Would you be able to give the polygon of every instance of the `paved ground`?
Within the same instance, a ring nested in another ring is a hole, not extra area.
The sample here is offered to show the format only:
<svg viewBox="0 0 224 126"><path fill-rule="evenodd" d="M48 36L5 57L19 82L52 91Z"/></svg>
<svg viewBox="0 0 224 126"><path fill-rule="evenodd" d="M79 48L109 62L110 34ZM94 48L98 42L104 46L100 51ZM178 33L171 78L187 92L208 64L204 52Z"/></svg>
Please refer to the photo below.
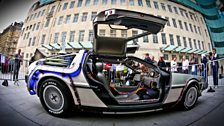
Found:
<svg viewBox="0 0 224 126"><path fill-rule="evenodd" d="M199 98L198 102L194 109L187 111L183 111L175 109L172 109L155 112L141 114L127 115L104 115L89 113L75 113L73 117L63 119L54 117L45 112L41 105L37 96L32 96L27 92L26 87L24 82L20 81L20 86L16 86L11 82L8 87L0 86L0 126L38 126L42 125L53 126L64 126L62 125L70 126L68 125L77 126L97 126L101 125L112 126L151 126L185 126L189 125L196 126L224 126L223 114L224 116L224 79L219 82L221 86L213 93L203 92L203 96ZM0 85L2 82L0 79Z"/></svg>

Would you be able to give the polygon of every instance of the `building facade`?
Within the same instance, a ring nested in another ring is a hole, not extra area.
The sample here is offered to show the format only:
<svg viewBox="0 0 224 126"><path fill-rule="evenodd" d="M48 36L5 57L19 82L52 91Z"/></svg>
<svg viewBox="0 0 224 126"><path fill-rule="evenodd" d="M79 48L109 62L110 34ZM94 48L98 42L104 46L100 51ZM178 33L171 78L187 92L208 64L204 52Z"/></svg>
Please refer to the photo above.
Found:
<svg viewBox="0 0 224 126"><path fill-rule="evenodd" d="M164 18L168 20L167 24L163 31L155 35L149 35L138 39L137 42L140 46L139 50L134 55L141 57L146 53L150 53L150 56L154 56L157 61L158 57L163 55L168 62L175 56L180 61L183 55L187 56L187 58L192 54L197 54L199 55L211 51L212 46L210 37L202 14L198 11L177 2L162 0L53 0L47 1L41 0L33 5L30 9L24 24L21 36L19 41L18 48L22 50L26 59L29 59L37 47L44 47L49 54L55 54L61 49L59 45L66 44L66 51L74 51L78 45L74 45L80 42L81 47L86 46L91 42L93 38L92 21L97 13L103 10L114 8L124 9L142 12L150 14ZM108 29L100 29L98 34L103 35L107 34L120 37L134 35L142 32L143 31L134 30L130 32L118 32ZM90 44L88 48L92 48Z"/></svg>
<svg viewBox="0 0 224 126"><path fill-rule="evenodd" d="M12 56L16 53L16 49L19 38L21 33L21 28L22 30L23 23L19 23L15 22L16 23L12 24L5 29L3 31L0 35L0 52L5 55L8 56Z"/></svg>

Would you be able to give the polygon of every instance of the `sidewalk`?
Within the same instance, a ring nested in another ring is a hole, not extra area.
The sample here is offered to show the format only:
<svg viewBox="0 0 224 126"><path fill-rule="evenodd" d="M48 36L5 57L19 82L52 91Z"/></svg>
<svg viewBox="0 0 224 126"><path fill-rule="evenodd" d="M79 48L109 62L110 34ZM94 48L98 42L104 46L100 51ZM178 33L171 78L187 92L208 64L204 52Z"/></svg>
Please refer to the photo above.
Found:
<svg viewBox="0 0 224 126"><path fill-rule="evenodd" d="M160 111L151 113L138 114L134 115L108 115L86 114L74 113L74 116L70 118L57 118L50 115L44 110L37 96L29 95L24 81L20 81L20 85L18 86L14 85L12 81L10 82L8 87L0 85L0 125L3 126L51 126L59 126L63 125L70 126L77 126L75 125L84 126L91 126L108 125L138 126L142 125L153 126L157 125L160 126L178 126L195 125L204 126L212 124L212 120L216 121L215 122L216 126L221 126L224 124L224 120L219 117L214 116L210 116L214 111L218 110L219 114L223 114L224 107L220 109L220 105L224 105L224 78L219 83L220 87L214 90L216 91L212 93L207 93L207 89L203 92L201 97L199 97L198 102L193 110L187 111L181 111L174 109L164 111ZM207 116L210 120L210 122L206 122L207 124L204 123L203 118L204 120ZM212 78L209 78L209 85L213 86L212 82ZM0 84L3 82L0 80Z"/></svg>

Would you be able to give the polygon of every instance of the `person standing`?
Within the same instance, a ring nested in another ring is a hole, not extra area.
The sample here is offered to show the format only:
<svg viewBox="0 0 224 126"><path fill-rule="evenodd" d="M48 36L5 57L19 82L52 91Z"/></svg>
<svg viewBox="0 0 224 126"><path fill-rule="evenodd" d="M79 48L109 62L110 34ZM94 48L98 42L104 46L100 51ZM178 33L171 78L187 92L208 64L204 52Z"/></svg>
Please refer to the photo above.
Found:
<svg viewBox="0 0 224 126"><path fill-rule="evenodd" d="M196 66L198 63L197 59L196 54L192 54L191 57L190 63L191 67L191 70L193 75L197 75L197 66Z"/></svg>
<svg viewBox="0 0 224 126"><path fill-rule="evenodd" d="M150 57L149 58L149 53L146 53L145 56L144 62L145 61L148 63L152 63L152 61Z"/></svg>
<svg viewBox="0 0 224 126"><path fill-rule="evenodd" d="M218 54L217 56L216 50L214 47L212 50L211 65L213 77L213 80L214 88L218 88L218 73L219 65L217 60L218 58Z"/></svg>
<svg viewBox="0 0 224 126"><path fill-rule="evenodd" d="M171 72L177 72L177 65L176 58L175 56L171 62Z"/></svg>
<svg viewBox="0 0 224 126"><path fill-rule="evenodd" d="M187 60L185 56L183 56L182 63L182 67L183 73L188 74L189 70L188 72L189 63L188 58Z"/></svg>
<svg viewBox="0 0 224 126"><path fill-rule="evenodd" d="M158 62L157 65L161 68L165 69L166 68L166 64L163 58L164 57L160 57Z"/></svg>
<svg viewBox="0 0 224 126"><path fill-rule="evenodd" d="M15 56L14 69L13 80L15 81L14 85L16 82L18 86L17 80L18 82L18 77L20 66L21 60L22 62L22 57L20 53L21 53L21 50L19 49L17 54Z"/></svg>
<svg viewBox="0 0 224 126"><path fill-rule="evenodd" d="M202 54L202 60L201 58L202 68L202 74L203 76L207 83L207 70L208 72L207 65L207 61L208 61L205 54Z"/></svg>

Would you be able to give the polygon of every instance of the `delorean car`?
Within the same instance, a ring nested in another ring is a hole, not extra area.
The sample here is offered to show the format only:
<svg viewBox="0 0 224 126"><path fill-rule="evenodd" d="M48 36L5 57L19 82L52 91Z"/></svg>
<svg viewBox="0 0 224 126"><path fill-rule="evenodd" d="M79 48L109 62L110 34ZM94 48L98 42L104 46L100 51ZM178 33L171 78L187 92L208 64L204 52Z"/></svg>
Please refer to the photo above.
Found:
<svg viewBox="0 0 224 126"><path fill-rule="evenodd" d="M55 56L40 59L34 62L29 66L29 70L26 76L27 89L31 95L37 95L39 98L42 105L46 111L52 115L62 117L70 113L75 108L75 110L100 112L101 113L113 113L117 114L122 113L138 113L157 110L172 106L179 105L188 110L194 107L203 90L208 87L202 76L191 75L179 73L172 73L153 64L154 63L149 63L140 58L130 55L130 53L134 53L139 47L136 39L152 34L156 34L163 30L167 21L165 19L144 13L119 9L110 9L100 12L93 21L93 29L94 33L92 50L83 49L76 53ZM99 32L106 27L113 31L120 31L121 34L129 32L130 30L141 31L140 33L130 36L125 35L118 37L114 35L107 36Z"/></svg>

